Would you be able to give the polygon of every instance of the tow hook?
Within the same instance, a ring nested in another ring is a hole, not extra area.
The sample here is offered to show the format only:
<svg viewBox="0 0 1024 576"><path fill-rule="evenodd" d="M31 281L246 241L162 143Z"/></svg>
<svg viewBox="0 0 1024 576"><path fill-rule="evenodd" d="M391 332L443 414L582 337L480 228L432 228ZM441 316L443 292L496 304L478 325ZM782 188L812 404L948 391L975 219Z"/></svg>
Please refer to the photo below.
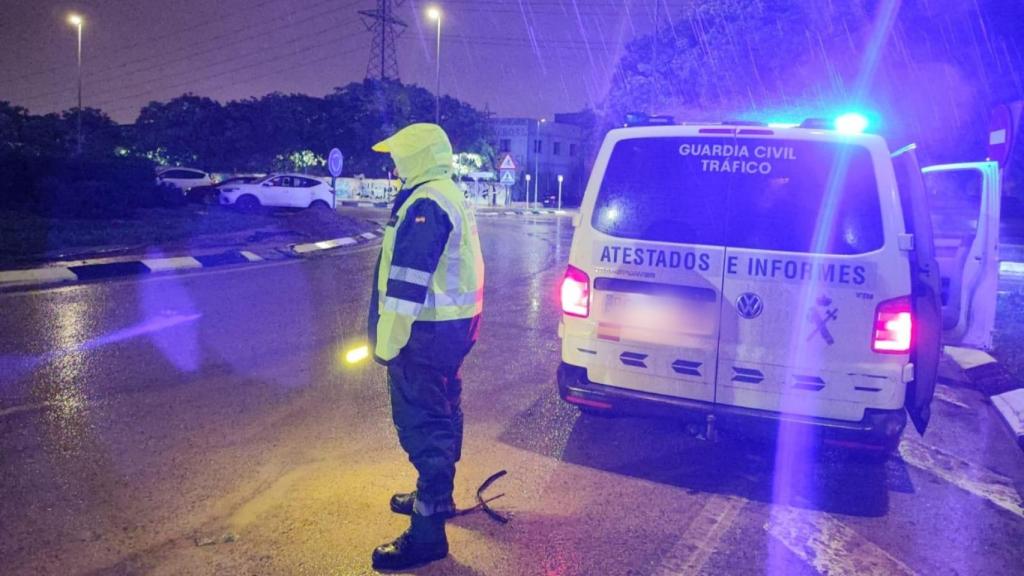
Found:
<svg viewBox="0 0 1024 576"><path fill-rule="evenodd" d="M718 442L718 434L716 426L716 419L714 414L707 414L706 425L705 437L708 441L713 442Z"/></svg>
<svg viewBox="0 0 1024 576"><path fill-rule="evenodd" d="M716 423L716 417L712 414L707 414L703 427L697 422L692 422L686 425L685 429L687 433L697 439L712 442L717 442L719 438Z"/></svg>

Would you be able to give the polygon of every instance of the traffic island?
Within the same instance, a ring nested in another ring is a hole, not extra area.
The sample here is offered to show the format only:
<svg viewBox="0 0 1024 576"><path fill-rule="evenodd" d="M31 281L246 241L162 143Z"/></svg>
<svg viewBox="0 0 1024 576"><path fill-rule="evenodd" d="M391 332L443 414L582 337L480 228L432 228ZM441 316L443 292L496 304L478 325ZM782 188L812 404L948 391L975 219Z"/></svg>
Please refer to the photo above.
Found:
<svg viewBox="0 0 1024 576"><path fill-rule="evenodd" d="M28 217L14 218L8 213L0 213L0 228L4 233L5 242L0 252L0 288L29 287L59 283L86 281L252 263L313 255L327 251L372 241L380 236L379 224L343 215L333 210L269 211L246 215L216 205L169 210L140 211L139 217L128 220L56 220Z"/></svg>
<svg viewBox="0 0 1024 576"><path fill-rule="evenodd" d="M949 370L939 378L947 383L971 388L985 395L1000 415L1019 445L1024 451L1024 293L1000 293L997 305L997 321L992 354L979 350L946 346L945 351L946 357L953 361L957 374L950 374Z"/></svg>

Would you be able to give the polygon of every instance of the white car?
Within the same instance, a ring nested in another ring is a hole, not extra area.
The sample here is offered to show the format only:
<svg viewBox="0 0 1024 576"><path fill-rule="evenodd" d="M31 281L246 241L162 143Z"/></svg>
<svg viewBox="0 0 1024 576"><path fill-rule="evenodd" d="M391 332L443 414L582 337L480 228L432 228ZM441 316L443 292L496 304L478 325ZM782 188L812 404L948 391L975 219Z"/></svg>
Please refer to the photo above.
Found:
<svg viewBox="0 0 1024 576"><path fill-rule="evenodd" d="M168 168L157 171L157 184L166 184L174 187L186 193L193 188L201 186L210 186L216 184L216 180L208 174L200 170L188 168Z"/></svg>
<svg viewBox="0 0 1024 576"><path fill-rule="evenodd" d="M219 196L221 205L234 206L244 210L252 210L262 207L317 208L333 208L335 204L335 195L333 189L327 184L313 177L295 174L272 174L263 179L250 183L233 184L221 188Z"/></svg>

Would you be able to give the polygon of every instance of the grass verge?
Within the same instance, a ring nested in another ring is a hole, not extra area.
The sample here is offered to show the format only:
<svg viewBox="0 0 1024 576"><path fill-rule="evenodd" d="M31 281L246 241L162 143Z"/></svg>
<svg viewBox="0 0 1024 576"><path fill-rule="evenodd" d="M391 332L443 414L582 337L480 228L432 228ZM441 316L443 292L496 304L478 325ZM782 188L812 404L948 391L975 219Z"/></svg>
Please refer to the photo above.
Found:
<svg viewBox="0 0 1024 576"><path fill-rule="evenodd" d="M245 246L263 243L285 244L320 240L355 235L375 228L370 223L341 215L332 210L264 211L249 214L218 206L189 205L179 208L159 208L140 210L132 217L106 220L46 218L28 213L3 211L0 216L0 266L20 265L33 262L157 250L163 251Z"/></svg>

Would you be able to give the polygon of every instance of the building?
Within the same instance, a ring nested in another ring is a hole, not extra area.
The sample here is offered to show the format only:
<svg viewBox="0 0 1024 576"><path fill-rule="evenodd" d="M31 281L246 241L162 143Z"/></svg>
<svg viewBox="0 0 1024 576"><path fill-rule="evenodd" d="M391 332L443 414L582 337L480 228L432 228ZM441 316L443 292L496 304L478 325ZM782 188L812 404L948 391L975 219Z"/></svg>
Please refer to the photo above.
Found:
<svg viewBox="0 0 1024 576"><path fill-rule="evenodd" d="M513 200L526 201L526 174L531 175L530 196L531 202L535 196L542 201L547 197L557 195L559 174L564 177L563 194L567 199L581 197L585 179L581 175L583 168L582 148L584 131L580 126L563 122L529 118L491 118L494 139L491 144L499 161L507 152L517 164L517 183L512 192Z"/></svg>

